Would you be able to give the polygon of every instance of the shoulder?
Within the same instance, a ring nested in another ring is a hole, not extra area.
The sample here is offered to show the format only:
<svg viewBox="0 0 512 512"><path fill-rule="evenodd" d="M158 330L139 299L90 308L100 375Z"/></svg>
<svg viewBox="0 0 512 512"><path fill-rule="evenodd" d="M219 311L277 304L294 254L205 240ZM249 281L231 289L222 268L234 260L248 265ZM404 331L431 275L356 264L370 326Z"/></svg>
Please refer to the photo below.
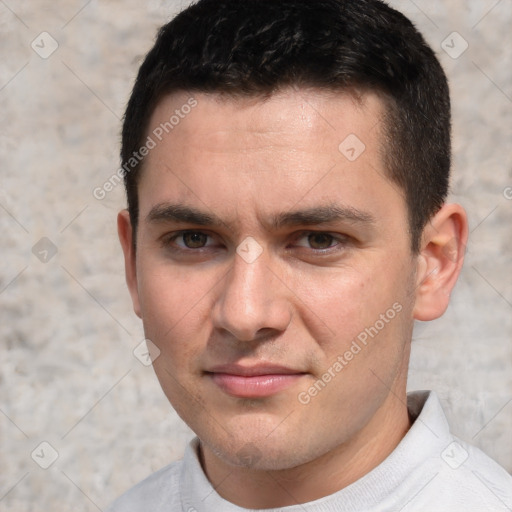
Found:
<svg viewBox="0 0 512 512"><path fill-rule="evenodd" d="M431 460L429 477L425 485L417 495L413 497L404 512L431 510L442 512L462 511L467 512L480 512L484 510L496 512L512 510L512 476L503 468L479 449L453 436L452 441L448 444L436 461Z"/></svg>
<svg viewBox="0 0 512 512"><path fill-rule="evenodd" d="M512 476L496 462L479 449L460 439L452 434L438 398L434 392L416 392L408 395L409 410L412 416L417 418L403 444L407 450L406 460L412 462L409 473L400 487L405 501L403 512L412 512L430 510L441 512L450 511L479 512L486 510L495 512L512 510Z"/></svg>
<svg viewBox="0 0 512 512"><path fill-rule="evenodd" d="M452 492L457 494L468 503L473 503L473 510L509 510L512 506L512 477L505 469L479 449L455 437L452 442L447 448L442 456L444 464L440 475L442 480L451 481L450 487Z"/></svg>
<svg viewBox="0 0 512 512"><path fill-rule="evenodd" d="M182 461L177 461L165 467L154 473L130 489L122 495L108 508L106 512L159 512L164 510L164 506L166 511L181 510L179 486Z"/></svg>

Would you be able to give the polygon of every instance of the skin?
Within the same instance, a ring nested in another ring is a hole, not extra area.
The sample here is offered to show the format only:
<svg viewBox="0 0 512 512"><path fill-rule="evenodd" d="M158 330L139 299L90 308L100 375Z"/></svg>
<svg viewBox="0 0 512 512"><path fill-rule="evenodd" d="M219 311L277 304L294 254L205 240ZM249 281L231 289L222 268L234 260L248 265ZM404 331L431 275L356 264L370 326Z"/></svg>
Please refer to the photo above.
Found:
<svg viewBox="0 0 512 512"><path fill-rule="evenodd" d="M161 351L153 365L168 400L201 440L200 458L207 476L222 497L244 508L282 507L315 500L340 490L368 473L390 454L411 426L406 405L406 378L414 320L432 320L443 314L462 264L467 228L466 214L460 205L444 205L424 230L419 254L412 254L403 192L387 178L381 156L383 104L376 94L365 93L356 100L352 94L286 89L265 100L224 98L215 94L193 94L199 104L147 155L139 186L140 209L136 252L127 210L118 215L118 230L125 257L127 281L136 314L142 318L146 335ZM218 387L206 371L219 364L236 363L249 366L261 362L277 364L302 372L288 388L266 397L242 398L230 395ZM281 214L331 205L357 214L319 223L317 219L301 219L302 224L274 226L270 220ZM360 334L396 304L402 308L337 374L332 366ZM153 114L148 135L189 100L189 94L176 93L161 100ZM208 226L173 220L167 205L182 205L220 218ZM337 148L349 134L356 134L367 149L351 163ZM235 251L249 235L264 251L250 264ZM333 377L306 405L297 399L330 370ZM179 234L183 229L200 231L194 236Z"/></svg>

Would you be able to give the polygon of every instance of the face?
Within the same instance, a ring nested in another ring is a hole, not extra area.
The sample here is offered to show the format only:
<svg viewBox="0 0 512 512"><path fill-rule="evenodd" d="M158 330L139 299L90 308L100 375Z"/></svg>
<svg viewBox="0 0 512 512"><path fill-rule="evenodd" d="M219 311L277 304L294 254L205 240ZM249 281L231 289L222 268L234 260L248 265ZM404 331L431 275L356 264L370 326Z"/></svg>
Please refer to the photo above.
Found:
<svg viewBox="0 0 512 512"><path fill-rule="evenodd" d="M173 94L160 102L153 114L148 133L157 144L147 154L139 187L140 208L136 255L129 256L129 243L125 244L128 280L136 311L142 318L146 336L160 349L153 365L163 389L173 406L213 455L229 463L267 469L286 469L311 461L345 444L370 428L377 415L391 414L392 394L404 394L415 299L417 260L411 253L405 201L400 190L387 179L382 160L382 103L378 96L368 93L357 100L348 94L286 89L267 99L223 99L217 95L195 94L194 108L183 108L190 100L188 94ZM128 223L126 212L120 222Z"/></svg>

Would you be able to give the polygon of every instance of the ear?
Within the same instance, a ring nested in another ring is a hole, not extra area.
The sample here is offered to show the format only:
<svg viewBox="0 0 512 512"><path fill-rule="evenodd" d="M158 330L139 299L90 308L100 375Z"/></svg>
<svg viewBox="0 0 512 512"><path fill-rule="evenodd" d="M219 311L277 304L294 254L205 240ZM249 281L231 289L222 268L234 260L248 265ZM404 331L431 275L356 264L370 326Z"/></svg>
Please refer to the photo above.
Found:
<svg viewBox="0 0 512 512"><path fill-rule="evenodd" d="M133 237L134 235L128 210L122 210L118 215L117 219L118 235L123 250L125 263L125 275L128 288L132 299L134 311L141 318L138 290L136 263L136 254L133 242Z"/></svg>
<svg viewBox="0 0 512 512"><path fill-rule="evenodd" d="M450 295L459 275L463 264L468 235L468 223L465 210L459 204L445 204L436 214L425 228L423 232L420 251L418 257L417 276L415 296L415 305L413 313L415 319L425 321L433 320L443 315L448 306Z"/></svg>

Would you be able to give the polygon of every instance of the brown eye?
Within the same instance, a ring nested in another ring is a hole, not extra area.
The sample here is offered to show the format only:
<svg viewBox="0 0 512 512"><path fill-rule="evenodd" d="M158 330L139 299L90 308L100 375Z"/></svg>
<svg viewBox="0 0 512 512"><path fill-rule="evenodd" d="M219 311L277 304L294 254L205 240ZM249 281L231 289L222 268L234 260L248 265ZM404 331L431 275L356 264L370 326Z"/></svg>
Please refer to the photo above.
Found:
<svg viewBox="0 0 512 512"><path fill-rule="evenodd" d="M313 233L308 235L308 241L311 247L318 250L325 249L331 247L334 240L334 236L324 233Z"/></svg>
<svg viewBox="0 0 512 512"><path fill-rule="evenodd" d="M205 247L208 239L208 235L198 232L186 232L182 234L182 238L183 242L187 248L194 249L201 248Z"/></svg>

